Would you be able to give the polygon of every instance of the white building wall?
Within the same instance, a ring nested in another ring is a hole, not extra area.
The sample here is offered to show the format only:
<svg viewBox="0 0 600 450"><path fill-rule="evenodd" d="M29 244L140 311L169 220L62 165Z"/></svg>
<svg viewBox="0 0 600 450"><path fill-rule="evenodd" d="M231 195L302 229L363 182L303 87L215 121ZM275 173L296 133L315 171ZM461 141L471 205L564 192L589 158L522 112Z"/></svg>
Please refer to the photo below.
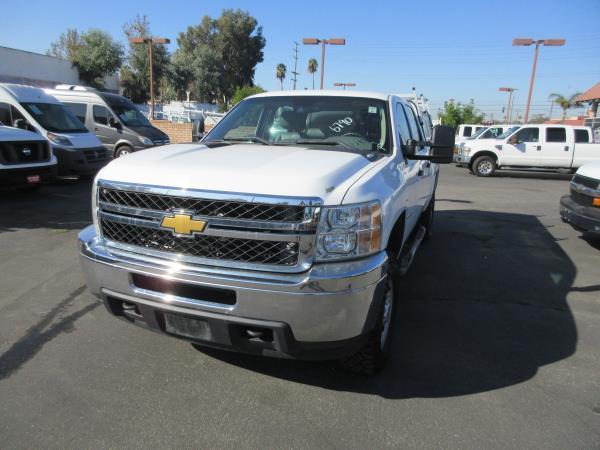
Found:
<svg viewBox="0 0 600 450"><path fill-rule="evenodd" d="M41 54L0 46L0 82L6 82L30 85L41 87L55 87L56 84L82 84L79 78L78 71L74 68L68 60ZM118 76L116 74L105 78L105 89L118 92L119 88Z"/></svg>

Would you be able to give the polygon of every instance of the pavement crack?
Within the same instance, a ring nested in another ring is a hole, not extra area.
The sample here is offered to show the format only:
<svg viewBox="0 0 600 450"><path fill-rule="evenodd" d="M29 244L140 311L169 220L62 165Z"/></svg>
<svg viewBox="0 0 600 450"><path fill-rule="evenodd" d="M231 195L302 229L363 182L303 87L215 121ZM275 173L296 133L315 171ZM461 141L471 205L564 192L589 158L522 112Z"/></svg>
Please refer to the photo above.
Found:
<svg viewBox="0 0 600 450"><path fill-rule="evenodd" d="M64 314L65 310L72 304L75 299L85 291L86 286L80 286L72 292L64 299L47 313L39 322L32 326L26 331L25 335L16 342L5 352L0 357L0 380L9 377L23 365L34 357L42 348L46 344L62 333L68 332L73 329L73 325L78 319L99 306L99 302L92 303L76 311L69 314ZM58 317L60 319L49 327L53 320Z"/></svg>

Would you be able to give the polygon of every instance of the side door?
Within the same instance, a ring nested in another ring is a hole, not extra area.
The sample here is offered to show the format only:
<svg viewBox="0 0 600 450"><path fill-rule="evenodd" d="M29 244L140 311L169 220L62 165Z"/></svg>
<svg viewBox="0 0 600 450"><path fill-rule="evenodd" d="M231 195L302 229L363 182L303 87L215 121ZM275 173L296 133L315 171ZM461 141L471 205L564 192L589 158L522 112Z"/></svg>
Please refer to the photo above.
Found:
<svg viewBox="0 0 600 450"><path fill-rule="evenodd" d="M112 113L105 106L97 104L92 104L92 113L93 127L92 131L96 134L106 149L112 152L116 143L119 138L119 133L117 129L110 126L109 123L109 118L113 117Z"/></svg>
<svg viewBox="0 0 600 450"><path fill-rule="evenodd" d="M563 126L547 126L544 131L544 136L541 151L537 152L539 160L538 165L542 167L563 167L567 168L571 166L573 155L573 147L567 138L567 129Z"/></svg>
<svg viewBox="0 0 600 450"><path fill-rule="evenodd" d="M418 172L420 168L419 161L405 159L404 148L408 140L412 138L411 132L404 106L401 102L397 102L395 108L395 118L400 146L398 153L398 167L401 177L400 183L404 183L404 188L400 190L401 200L402 204L397 206L402 207L406 210L405 223L405 236L412 232L419 216L417 204Z"/></svg>
<svg viewBox="0 0 600 450"><path fill-rule="evenodd" d="M574 153L572 165L573 168L577 168L584 164L595 161L600 161L600 144L593 143L592 135L592 128L577 128L573 130L574 136Z"/></svg>
<svg viewBox="0 0 600 450"><path fill-rule="evenodd" d="M540 132L540 127L523 127L509 137L501 146L500 152L501 156L501 165L522 166L538 166L539 158L536 154L541 151Z"/></svg>
<svg viewBox="0 0 600 450"><path fill-rule="evenodd" d="M417 174L416 201L416 205L419 209L419 214L425 206L433 191L434 183L435 168L430 161L415 161L418 169ZM420 128L416 110L413 104L405 104L405 109L412 138L421 142L425 141L425 137L421 127ZM422 146L417 149L417 154L428 155L430 150L429 147Z"/></svg>

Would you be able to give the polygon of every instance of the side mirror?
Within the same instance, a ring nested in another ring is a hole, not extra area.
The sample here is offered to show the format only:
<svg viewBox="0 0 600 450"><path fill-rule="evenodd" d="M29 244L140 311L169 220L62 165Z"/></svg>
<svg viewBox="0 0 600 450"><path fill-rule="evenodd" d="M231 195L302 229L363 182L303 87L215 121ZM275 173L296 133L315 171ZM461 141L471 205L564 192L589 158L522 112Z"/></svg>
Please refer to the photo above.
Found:
<svg viewBox="0 0 600 450"><path fill-rule="evenodd" d="M455 132L453 127L441 125L435 125L432 131L432 138L431 142L418 142L410 139L405 146L405 155L407 159L416 160L425 160L437 163L451 163L454 155L455 137ZM417 145L430 146L430 155L417 155L415 150Z"/></svg>
<svg viewBox="0 0 600 450"><path fill-rule="evenodd" d="M14 120L13 125L16 129L17 128L25 130L27 129L27 122L23 119L16 119L17 120Z"/></svg>
<svg viewBox="0 0 600 450"><path fill-rule="evenodd" d="M122 128L121 123L117 121L114 117L109 117L108 122L110 127L120 130Z"/></svg>

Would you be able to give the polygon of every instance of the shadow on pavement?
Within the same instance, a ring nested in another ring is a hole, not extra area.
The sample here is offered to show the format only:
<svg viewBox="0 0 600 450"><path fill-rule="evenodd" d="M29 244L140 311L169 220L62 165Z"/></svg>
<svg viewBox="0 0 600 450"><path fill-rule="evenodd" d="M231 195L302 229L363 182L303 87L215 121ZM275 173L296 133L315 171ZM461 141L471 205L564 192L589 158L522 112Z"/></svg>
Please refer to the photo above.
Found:
<svg viewBox="0 0 600 450"><path fill-rule="evenodd" d="M499 170L494 173L493 177L498 178L514 178L531 179L554 180L565 180L570 181L574 175L569 173L565 174L564 173L548 172L520 171L514 171L505 169L503 170Z"/></svg>
<svg viewBox="0 0 600 450"><path fill-rule="evenodd" d="M345 373L333 363L313 363L262 358L214 350L202 350L207 354L235 365L270 376L330 389L378 395L386 398L443 397L472 394L513 385L532 378L540 367L562 360L575 352L577 341L575 322L566 301L576 274L575 266L535 216L468 210L436 211L436 233L432 241L422 246L408 275L403 279L404 291L399 313L391 360L385 370L376 377L369 379Z"/></svg>
<svg viewBox="0 0 600 450"><path fill-rule="evenodd" d="M80 229L92 222L91 209L91 188L92 180L72 180L64 179L52 184L44 185L37 191L28 193L8 190L0 191L0 232L13 231L17 229L47 228L52 229Z"/></svg>

